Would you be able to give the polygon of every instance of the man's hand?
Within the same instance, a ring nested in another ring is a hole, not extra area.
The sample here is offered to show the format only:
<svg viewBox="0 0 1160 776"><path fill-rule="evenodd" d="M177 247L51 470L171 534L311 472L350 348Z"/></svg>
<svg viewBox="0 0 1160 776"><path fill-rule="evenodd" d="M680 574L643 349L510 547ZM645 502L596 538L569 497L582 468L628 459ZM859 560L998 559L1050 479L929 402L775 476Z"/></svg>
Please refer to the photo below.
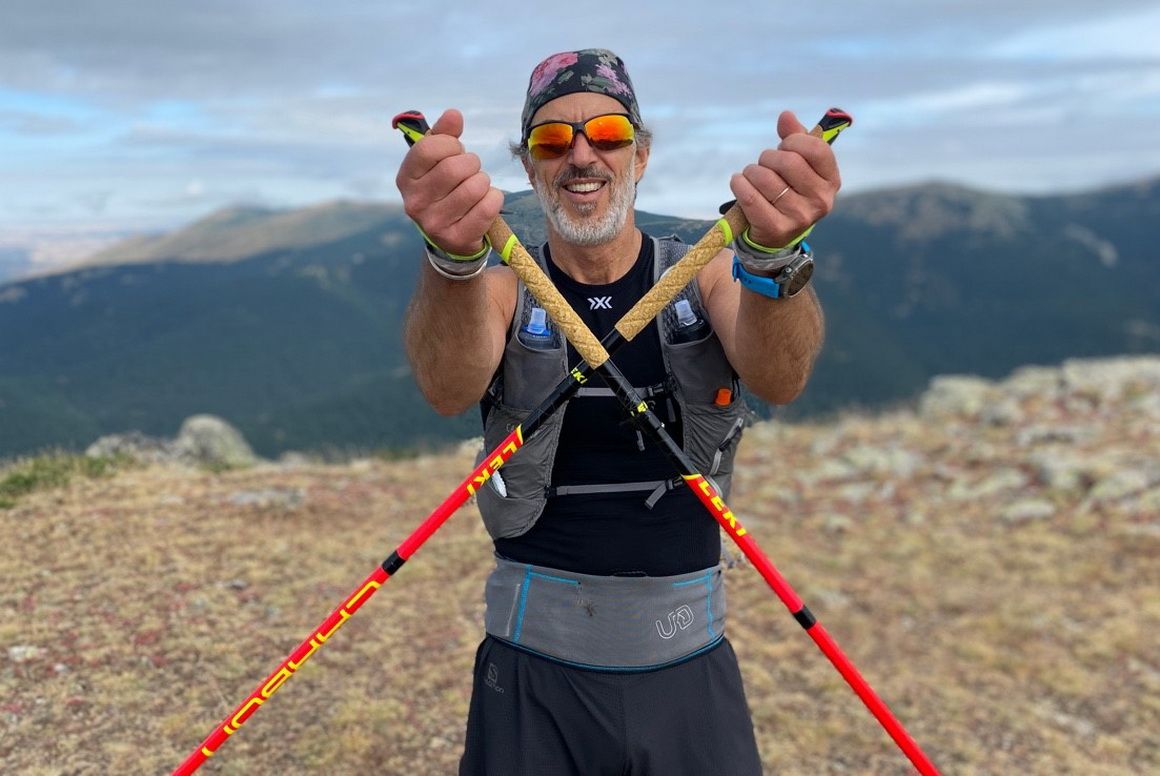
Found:
<svg viewBox="0 0 1160 776"><path fill-rule="evenodd" d="M403 197L405 212L442 250L459 255L472 255L483 249L483 237L503 205L503 193L491 186L489 175L482 171L479 156L465 151L459 139L463 130L463 116L458 110L450 109L441 115L426 137L411 146L400 167L396 183Z"/></svg>
<svg viewBox="0 0 1160 776"><path fill-rule="evenodd" d="M750 225L749 237L754 243L771 248L785 247L830 211L841 183L836 159L831 147L822 140L811 136L791 111L785 111L779 115L777 130L781 141L777 148L763 150L757 163L748 165L742 172L732 176L730 186Z"/></svg>

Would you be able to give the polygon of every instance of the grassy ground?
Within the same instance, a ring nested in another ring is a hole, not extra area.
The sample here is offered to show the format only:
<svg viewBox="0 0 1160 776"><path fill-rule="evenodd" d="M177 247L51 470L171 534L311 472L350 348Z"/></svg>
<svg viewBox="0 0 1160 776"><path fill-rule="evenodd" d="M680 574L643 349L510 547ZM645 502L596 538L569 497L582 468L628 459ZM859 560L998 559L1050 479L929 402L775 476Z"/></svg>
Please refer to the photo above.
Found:
<svg viewBox="0 0 1160 776"><path fill-rule="evenodd" d="M747 436L731 503L745 525L923 747L947 774L1135 774L1160 772L1160 536L1155 495L1095 499L1095 481L1064 492L1038 482L1010 429L926 424L901 414L828 426L757 427ZM76 477L59 487L21 495L0 516L0 715L0 772L27 774L163 773L175 767L430 511L471 468L468 452L443 457L213 473L177 468L130 468L105 478ZM473 506L452 519L203 769L217 774L454 774L469 699L471 662L480 634L489 545ZM730 635L739 654L766 772L785 774L904 774L906 761L749 565L742 562L729 571ZM1100 418L1088 453L1159 461L1157 428L1130 413ZM836 470L831 464L868 449L913 455L911 464L868 463ZM1032 519L999 516L1015 499L1037 497L1054 511ZM997 482L995 471L1025 476Z"/></svg>

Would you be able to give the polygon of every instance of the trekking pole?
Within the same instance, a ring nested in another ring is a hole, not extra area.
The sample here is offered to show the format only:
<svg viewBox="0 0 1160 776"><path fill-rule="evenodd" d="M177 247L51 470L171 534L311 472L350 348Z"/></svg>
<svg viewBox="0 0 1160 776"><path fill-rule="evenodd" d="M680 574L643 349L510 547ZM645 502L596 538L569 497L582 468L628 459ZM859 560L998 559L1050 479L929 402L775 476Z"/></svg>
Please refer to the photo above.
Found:
<svg viewBox="0 0 1160 776"><path fill-rule="evenodd" d="M187 776L199 768L332 637L441 526L461 506L523 446L549 416L586 382L594 367L587 360L576 368L500 443L484 459L427 518L286 657L278 667L247 696L173 772L174 776ZM724 216L627 312L603 340L598 343L546 277L535 288L541 293L555 292L560 302L575 318L570 327L574 337L585 337L585 353L602 363L608 359L608 352L631 340L684 288L686 284L745 228L744 216L736 206ZM398 115L392 124L403 132L410 144L427 132L427 123L418 111ZM826 142L832 142L852 121L836 109L827 114ZM530 275L529 267L540 270L521 245L516 260L517 272ZM506 232L497 243L505 247L511 257L518 242L499 218Z"/></svg>
<svg viewBox="0 0 1160 776"><path fill-rule="evenodd" d="M643 426L662 447L688 486L754 565L786 607L919 772L925 776L938 776L938 770L817 619L737 519L710 481L696 469L694 464L668 433L659 419L601 347L592 353L601 361L593 362L572 337L595 341L594 337L503 221L498 217L488 232L493 247L503 245L500 255L513 268L587 362L606 382L637 424ZM833 108L810 134L825 138L827 125L835 129L829 137L830 142L853 121L847 115ZM727 228L739 234L747 225L738 205L734 204L722 221L733 215L726 228L717 223L721 235L728 236ZM626 325L625 329L634 336L660 311L658 307L648 315ZM611 334L623 331L619 321ZM421 114L411 114L408 118L421 118Z"/></svg>

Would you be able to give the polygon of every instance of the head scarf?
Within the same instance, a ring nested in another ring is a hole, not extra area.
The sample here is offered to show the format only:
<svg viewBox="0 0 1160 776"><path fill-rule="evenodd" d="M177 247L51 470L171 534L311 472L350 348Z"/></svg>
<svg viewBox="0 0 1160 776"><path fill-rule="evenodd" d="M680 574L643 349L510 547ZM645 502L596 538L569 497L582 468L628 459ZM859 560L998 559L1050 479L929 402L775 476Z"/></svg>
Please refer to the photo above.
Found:
<svg viewBox="0 0 1160 776"><path fill-rule="evenodd" d="M538 64L531 74L521 122L521 139L526 141L533 116L544 104L564 95L580 92L593 92L607 95L619 101L635 126L640 127L641 121L636 97L623 61L614 53L605 49L585 49L551 55Z"/></svg>

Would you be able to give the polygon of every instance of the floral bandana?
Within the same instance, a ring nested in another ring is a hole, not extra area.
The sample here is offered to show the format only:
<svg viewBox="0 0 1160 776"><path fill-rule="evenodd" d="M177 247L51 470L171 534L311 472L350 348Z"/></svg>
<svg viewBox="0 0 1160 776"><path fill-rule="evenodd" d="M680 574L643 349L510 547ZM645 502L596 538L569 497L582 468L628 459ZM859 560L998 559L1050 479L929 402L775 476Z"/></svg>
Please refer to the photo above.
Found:
<svg viewBox="0 0 1160 776"><path fill-rule="evenodd" d="M536 66L531 75L521 122L522 139L526 142L533 115L545 104L564 95L580 92L593 92L607 95L616 99L622 104L634 125L641 126L639 109L632 85L622 60L612 52L604 49L585 49L551 55Z"/></svg>

